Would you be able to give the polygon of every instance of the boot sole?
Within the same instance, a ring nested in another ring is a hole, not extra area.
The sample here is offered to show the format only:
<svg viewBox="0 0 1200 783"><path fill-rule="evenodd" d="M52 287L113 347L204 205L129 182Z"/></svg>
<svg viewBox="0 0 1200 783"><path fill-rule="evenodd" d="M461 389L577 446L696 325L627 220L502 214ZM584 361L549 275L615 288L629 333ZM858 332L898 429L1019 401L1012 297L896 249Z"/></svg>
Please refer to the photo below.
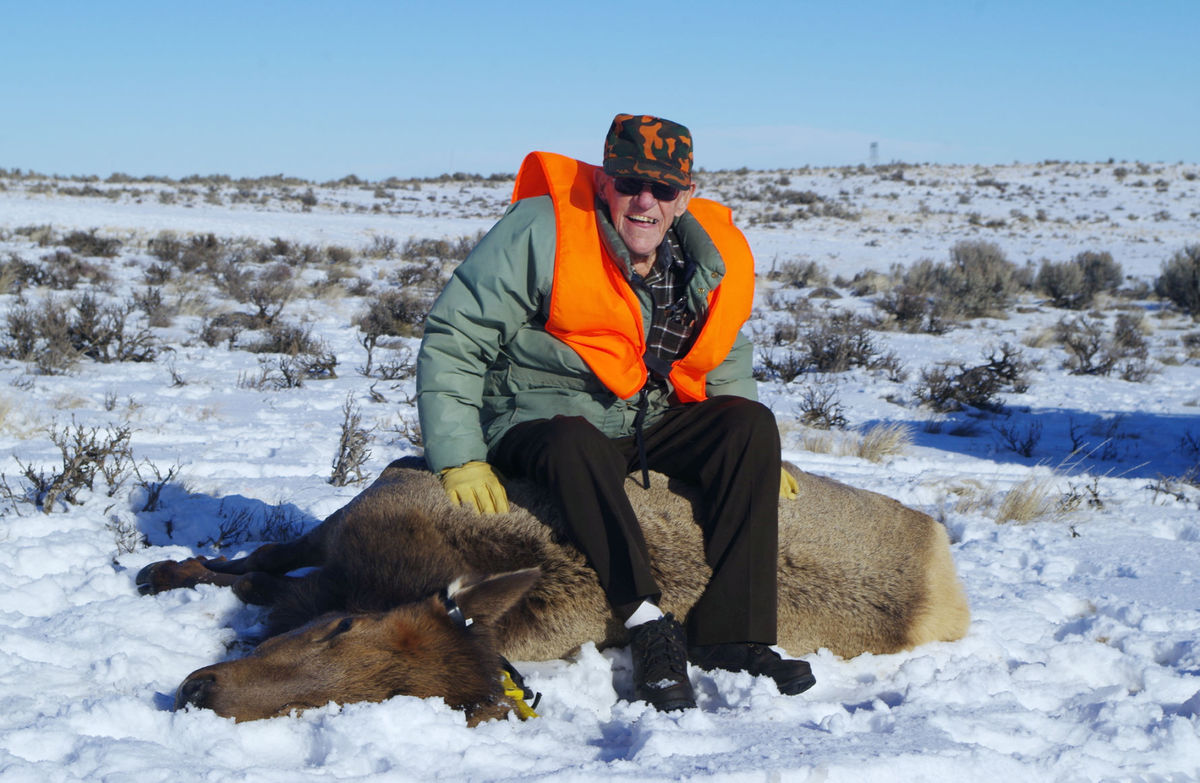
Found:
<svg viewBox="0 0 1200 783"><path fill-rule="evenodd" d="M705 671L726 671L739 672L744 671L756 677L766 677L775 681L778 689L782 695L797 695L813 687L816 683L815 676L810 673L798 675L780 682L770 675L764 672L755 672L744 669L729 668L708 664L692 662L693 664Z"/></svg>
<svg viewBox="0 0 1200 783"><path fill-rule="evenodd" d="M646 700L660 712L673 712L697 708L694 699L682 698L656 701L648 699Z"/></svg>
<svg viewBox="0 0 1200 783"><path fill-rule="evenodd" d="M801 677L782 683L776 683L781 694L788 695L796 695L808 690L814 686L816 681L814 676L810 675L806 677Z"/></svg>
<svg viewBox="0 0 1200 783"><path fill-rule="evenodd" d="M666 712L679 711L696 707L696 703L690 687L680 684L663 690L653 695L640 692L635 693L636 699L648 702L659 711Z"/></svg>

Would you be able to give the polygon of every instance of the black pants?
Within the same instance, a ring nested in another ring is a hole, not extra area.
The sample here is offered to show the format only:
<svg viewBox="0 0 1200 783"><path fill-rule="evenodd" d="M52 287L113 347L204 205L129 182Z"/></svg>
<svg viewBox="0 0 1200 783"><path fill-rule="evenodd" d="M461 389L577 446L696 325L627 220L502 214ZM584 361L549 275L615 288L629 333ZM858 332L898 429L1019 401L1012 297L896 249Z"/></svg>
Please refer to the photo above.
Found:
<svg viewBox="0 0 1200 783"><path fill-rule="evenodd" d="M691 644L734 642L775 643L777 598L778 500L780 476L780 439L773 415L763 404L729 395L673 407L643 435L649 468L700 487L703 530L707 561L714 572L705 591L686 619ZM558 416L515 425L500 441L491 458L500 471L544 485L555 497L571 535L596 571L612 607L623 621L644 598L657 599L661 593L653 578L643 534L623 487L627 476L639 464L635 438L609 439L583 418Z"/></svg>

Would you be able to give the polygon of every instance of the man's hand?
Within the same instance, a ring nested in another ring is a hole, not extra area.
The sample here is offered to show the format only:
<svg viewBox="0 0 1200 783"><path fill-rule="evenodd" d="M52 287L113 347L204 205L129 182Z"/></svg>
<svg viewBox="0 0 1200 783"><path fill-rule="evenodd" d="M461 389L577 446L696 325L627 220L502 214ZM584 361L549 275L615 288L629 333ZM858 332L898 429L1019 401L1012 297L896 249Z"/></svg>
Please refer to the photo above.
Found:
<svg viewBox="0 0 1200 783"><path fill-rule="evenodd" d="M785 468L781 468L780 499L790 500L794 499L798 496L799 486L797 481Z"/></svg>
<svg viewBox="0 0 1200 783"><path fill-rule="evenodd" d="M461 466L444 469L440 475L442 486L452 503L473 508L480 513L506 513L509 509L506 492L497 475L488 463L481 461L471 461Z"/></svg>

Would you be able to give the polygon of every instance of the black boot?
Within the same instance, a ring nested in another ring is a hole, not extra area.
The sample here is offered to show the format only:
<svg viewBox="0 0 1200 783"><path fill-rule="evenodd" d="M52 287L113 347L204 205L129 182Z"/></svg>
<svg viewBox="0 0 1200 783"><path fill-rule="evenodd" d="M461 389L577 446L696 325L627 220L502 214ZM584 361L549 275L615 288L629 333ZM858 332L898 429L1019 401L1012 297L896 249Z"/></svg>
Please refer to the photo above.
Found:
<svg viewBox="0 0 1200 783"><path fill-rule="evenodd" d="M632 660L635 698L649 702L659 711L673 711L696 707L693 689L687 675L687 651L683 626L668 613L663 618L638 625L630 630L630 647Z"/></svg>
<svg viewBox="0 0 1200 783"><path fill-rule="evenodd" d="M792 659L784 659L765 645L754 643L727 643L721 644L689 647L688 659L698 667L706 670L719 669L734 671L745 671L755 676L767 676L773 679L782 694L792 695L800 693L812 687L816 682L808 662Z"/></svg>

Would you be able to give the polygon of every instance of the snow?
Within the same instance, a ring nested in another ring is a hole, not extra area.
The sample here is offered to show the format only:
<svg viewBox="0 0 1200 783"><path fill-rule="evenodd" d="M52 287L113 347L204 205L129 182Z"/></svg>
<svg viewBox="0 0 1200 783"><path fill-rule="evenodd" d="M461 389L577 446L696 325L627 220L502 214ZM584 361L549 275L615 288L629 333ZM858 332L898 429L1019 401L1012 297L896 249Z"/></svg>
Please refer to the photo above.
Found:
<svg viewBox="0 0 1200 783"><path fill-rule="evenodd" d="M365 300L348 296L290 301L284 317L307 322L339 360L338 377L280 391L244 383L262 369L255 354L197 340L199 316L183 314L157 332L174 350L152 364L81 362L65 375L39 375L27 363L0 359L0 474L18 498L26 486L22 465L53 471L61 460L48 429L129 426L132 455L146 479L178 469L152 511L139 480L96 487L47 514L18 499L0 503L0 774L4 781L137 780L682 780L1180 780L1200 778L1200 494L1193 472L1200 459L1200 361L1182 343L1198 326L1156 300L1142 300L1154 373L1143 383L1066 372L1062 347L1029 339L1070 314L1028 299L1004 318L979 319L943 335L873 332L908 368L905 381L861 369L838 374L838 394L851 429L822 435L797 424L806 378L761 383L761 395L780 418L786 458L806 470L891 495L944 521L974 614L964 640L844 661L823 650L809 656L818 684L801 696L781 696L771 682L740 673L691 671L700 708L669 715L632 701L628 652L587 647L570 661L516 662L530 686L544 694L538 719L467 726L463 716L438 701L399 696L381 704L332 705L295 716L238 724L203 710L171 711L174 689L191 670L243 653L263 622L262 612L211 586L139 597L133 577L149 561L209 554L221 523L242 515L258 530L269 520L308 528L359 490L327 483L348 394L373 429L368 472L419 450L400 433L413 416L411 379L375 384L355 371L366 358L352 322ZM1200 236L1200 166L1050 163L1032 165L704 173L701 186L733 206L764 271L786 261L817 261L835 277L944 257L963 238L994 241L1017 263L1067 260L1083 249L1110 251L1132 281L1151 282L1171 253ZM368 249L377 237L458 238L486 230L504 208L509 182L449 181L375 187L313 186L317 204L304 209L287 189L254 186L255 198L234 202L236 184L186 189L175 183L89 183L112 197L60 193L80 183L0 175L0 260L48 254L17 228L93 229L126 243L117 259L97 259L113 276L105 292L119 299L144 289L145 241L164 231ZM943 362L976 362L987 346L1011 341L1039 362L1026 392L1002 394L1004 413L939 415L917 404L912 390L919 370ZM778 219L768 188L814 192L859 216ZM877 463L856 455L852 445L871 424L907 424L912 443ZM995 521L1007 494L1031 486L1046 492L1047 508L1026 523ZM755 323L769 322L768 301L787 302L808 292L763 279ZM997 426L1030 427L1043 428L1028 457L1006 447ZM381 287L392 261L355 257L355 273ZM869 313L869 300L847 296L831 305ZM222 551L232 557L255 546L249 539ZM6 315L21 302L4 292L0 306ZM48 291L25 290L24 302L38 302ZM1112 317L1112 302L1091 317Z"/></svg>

